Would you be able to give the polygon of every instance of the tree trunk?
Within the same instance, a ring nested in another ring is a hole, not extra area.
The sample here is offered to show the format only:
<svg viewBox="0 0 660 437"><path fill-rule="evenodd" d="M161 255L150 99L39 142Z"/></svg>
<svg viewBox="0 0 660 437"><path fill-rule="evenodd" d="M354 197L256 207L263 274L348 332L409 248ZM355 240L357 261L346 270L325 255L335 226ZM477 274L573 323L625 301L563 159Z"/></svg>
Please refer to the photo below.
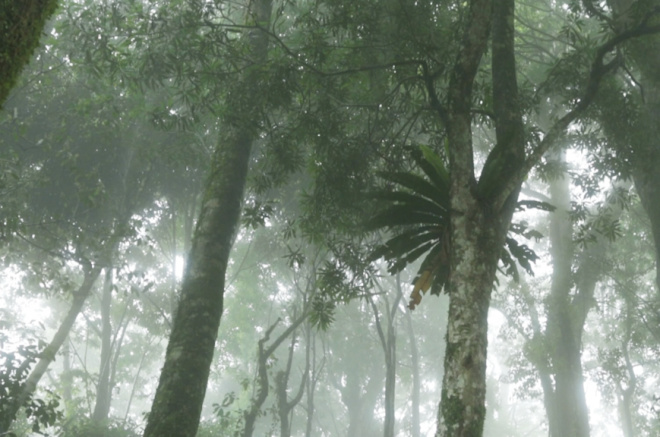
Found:
<svg viewBox="0 0 660 437"><path fill-rule="evenodd" d="M397 294L391 307L390 308L386 293L378 281L374 282L383 296L387 316L386 323L387 332L384 331L380 320L378 307L369 296L368 300L374 313L375 323L384 354L385 368L386 372L385 377L385 397L384 404L385 410L384 429L383 433L384 437L394 437L395 433L395 399L396 377L396 337L394 325L396 315L398 311L398 305L403 297L398 274L397 277Z"/></svg>
<svg viewBox="0 0 660 437"><path fill-rule="evenodd" d="M73 326L78 315L81 311L84 304L91 291L93 286L101 271L101 266L84 267L84 279L78 290L73 295L73 300L69 310L49 345L44 350L41 354L38 362L26 380L20 393L14 401L10 410L3 413L3 417L0 423L0 434L9 430L19 410L31 397L34 393L40 380L45 373L61 347L66 340Z"/></svg>
<svg viewBox="0 0 660 437"><path fill-rule="evenodd" d="M0 4L0 39L2 43L0 47L0 109L1 109L10 91L14 86L24 67L30 60L39 43L46 22L55 12L59 2L55 0L23 0L19 1L3 0Z"/></svg>
<svg viewBox="0 0 660 437"><path fill-rule="evenodd" d="M419 353L417 343L412 323L411 310L407 309L406 312L406 318L411 354L412 380L411 401L412 405L411 406L412 410L411 414L412 426L412 437L421 437L420 406L420 380Z"/></svg>
<svg viewBox="0 0 660 437"><path fill-rule="evenodd" d="M513 41L513 0L473 0L470 4L469 18L463 39L461 51L450 80L448 113L446 117L451 180L450 197L451 248L449 282L450 305L446 340L445 369L439 407L437 437L480 437L483 433L485 413L487 338L487 320L490 301L497 266L516 202L521 182L507 180L524 161L524 133L518 99ZM493 99L497 142L487 159L479 183L475 181L471 125L471 103L472 85L488 40L492 17L493 31L492 55ZM504 165L494 177L487 177L487 173L499 161Z"/></svg>
<svg viewBox="0 0 660 437"><path fill-rule="evenodd" d="M307 362L308 374L307 378L308 382L306 386L306 405L307 415L305 437L312 437L313 429L313 422L315 409L314 396L316 387L324 361L322 361L319 369L317 371L316 354L316 336L310 323L307 323L305 327L307 346L306 356Z"/></svg>
<svg viewBox="0 0 660 437"><path fill-rule="evenodd" d="M63 362L63 370L60 378L62 382L63 389L63 393L62 397L65 405L65 411L67 411L67 416L73 399L72 395L72 391L73 379L71 372L71 356L70 347L68 341L63 344L62 348Z"/></svg>
<svg viewBox="0 0 660 437"><path fill-rule="evenodd" d="M110 408L110 373L112 350L111 340L112 334L112 327L110 317L110 313L112 301L113 275L113 271L111 267L107 267L105 273L105 279L102 293L101 304L101 353L99 371L99 379L97 385L95 408L92 417L92 421L99 425L107 420Z"/></svg>
<svg viewBox="0 0 660 437"><path fill-rule="evenodd" d="M233 239L238 227L252 144L258 136L259 92L256 68L247 70L235 94L252 105L248 110L238 103L235 113L224 120L224 134L215 151L200 214L187 263L178 307L174 320L164 364L144 435L146 437L193 437L197 433L222 311L225 275ZM247 33L251 57L257 65L263 63L267 58L268 35L258 28ZM251 20L267 28L271 13L271 0L257 0L251 3Z"/></svg>
<svg viewBox="0 0 660 437"><path fill-rule="evenodd" d="M268 360L282 342L298 328L305 320L309 314L307 307L304 307L301 315L296 318L289 327L278 336L268 348L264 348L265 343L269 340L272 332L281 320L279 319L267 330L264 336L258 343L258 362L257 366L258 370L257 383L258 385L256 398L253 398L249 409L244 412L244 424L243 437L252 437L255 427L256 420L269 393L268 372ZM300 393L298 398L295 402L294 407L300 400L303 393Z"/></svg>
<svg viewBox="0 0 660 437"><path fill-rule="evenodd" d="M622 429L624 437L635 437L636 433L634 415L632 410L634 398L637 387L637 379L632 361L631 362L629 349L632 341L633 329L633 324L637 316L635 313L636 306L633 297L627 291L624 297L625 303L624 309L625 313L624 326L625 326L624 337L621 343L621 350L625 364L627 385L623 386L620 380L616 381L618 409Z"/></svg>
<svg viewBox="0 0 660 437"><path fill-rule="evenodd" d="M289 402L288 397L287 393L293 361L293 354L297 338L294 332L290 346L288 358L285 370L278 372L275 379L278 413L280 420L280 437L290 437L291 433L291 424L289 418L294 408L300 402L305 391L308 379L310 366L309 347L306 348L306 367L302 375L300 385L297 392Z"/></svg>
<svg viewBox="0 0 660 437"><path fill-rule="evenodd" d="M586 312L589 308L584 308L584 317L573 317L576 311L571 298L573 279L572 269L573 261L572 223L568 215L570 210L570 181L567 174L551 183L550 188L552 202L557 208L550 216L550 235L553 269L551 289L548 301L548 315L545 336L554 376L554 390L550 393L546 393L548 400L546 404L548 408L549 433L550 437L589 437L588 412L584 390L581 361L581 339ZM559 156L561 161L565 161L562 152Z"/></svg>

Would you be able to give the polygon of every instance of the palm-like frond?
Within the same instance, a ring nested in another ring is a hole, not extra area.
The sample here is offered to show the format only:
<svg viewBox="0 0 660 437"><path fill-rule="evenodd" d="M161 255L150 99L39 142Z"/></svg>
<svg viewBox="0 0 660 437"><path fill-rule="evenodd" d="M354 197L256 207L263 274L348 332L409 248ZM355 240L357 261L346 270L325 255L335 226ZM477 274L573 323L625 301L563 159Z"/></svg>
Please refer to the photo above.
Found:
<svg viewBox="0 0 660 437"><path fill-rule="evenodd" d="M416 276L409 306L412 310L421 300L420 291L425 293L434 282L440 286L439 291L446 283L449 268L443 270L442 266L447 264L448 235L446 231L449 224L449 179L441 159L428 148L423 146L421 154L412 155L426 177L411 173L395 172L384 172L378 173L382 178L405 190L375 192L372 197L392 203L389 207L375 216L365 224L368 231L386 228L399 230L404 227L403 231L375 249L369 260L373 260L383 257L388 263L388 271L393 274L398 272L427 253Z"/></svg>
<svg viewBox="0 0 660 437"><path fill-rule="evenodd" d="M401 172L379 172L380 177L400 188L394 191L383 190L373 193L373 198L390 203L389 207L377 214L366 223L366 230L391 229L399 233L376 248L369 257L370 262L383 257L388 264L388 271L393 274L400 272L407 266L426 254L413 282L414 287L410 297L409 308L413 309L421 302L422 294L426 292L435 284L432 292L439 293L446 287L449 275L449 258L450 248L448 231L449 227L449 176L441 158L426 146L420 146L421 153L413 153L413 157L425 176ZM528 246L518 243L515 239L508 237L502 251L501 260L505 268L504 272L517 280L518 274L515 260L526 270L532 274L530 261L535 261L538 257ZM555 208L544 202L530 201L520 201L519 209L533 208L551 211ZM527 231L525 226L512 225L512 233L522 235L528 238L539 235L533 231Z"/></svg>

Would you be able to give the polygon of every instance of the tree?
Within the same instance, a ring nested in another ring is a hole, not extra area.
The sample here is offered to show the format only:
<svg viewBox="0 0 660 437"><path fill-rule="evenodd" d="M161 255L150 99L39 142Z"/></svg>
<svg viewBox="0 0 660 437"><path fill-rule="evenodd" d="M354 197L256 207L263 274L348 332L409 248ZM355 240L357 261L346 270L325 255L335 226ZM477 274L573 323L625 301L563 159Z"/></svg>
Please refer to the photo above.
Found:
<svg viewBox="0 0 660 437"><path fill-rule="evenodd" d="M58 4L58 0L29 0L18 2L10 0L3 0L0 4L0 62L0 110L4 104L11 90L15 85L24 67L30 60L40 41L46 22L56 11Z"/></svg>
<svg viewBox="0 0 660 437"><path fill-rule="evenodd" d="M259 28L254 28L245 35L250 60L244 76L238 83L232 93L236 111L225 118L222 136L214 152L209 175L205 187L201 210L196 227L181 289L180 298L174 319L162 372L145 431L145 437L168 435L174 437L195 436L198 427L222 311L226 268L239 221L252 144L258 137L257 125L260 106L259 67L266 59L268 51L268 35ZM271 12L271 0L252 2L247 14L251 23L268 28Z"/></svg>

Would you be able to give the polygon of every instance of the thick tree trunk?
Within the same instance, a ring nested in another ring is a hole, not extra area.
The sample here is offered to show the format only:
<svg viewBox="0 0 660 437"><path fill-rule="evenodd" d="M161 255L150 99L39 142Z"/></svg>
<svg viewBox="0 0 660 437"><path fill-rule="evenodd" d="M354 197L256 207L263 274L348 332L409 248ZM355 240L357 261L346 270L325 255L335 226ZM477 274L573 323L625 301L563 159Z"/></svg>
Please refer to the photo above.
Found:
<svg viewBox="0 0 660 437"><path fill-rule="evenodd" d="M40 359L24 383L22 391L13 402L11 410L3 412L2 420L0 423L0 434L9 430L20 408L23 407L34 393L40 380L45 373L61 347L66 340L73 326L78 315L81 311L85 302L89 295L96 280L100 274L101 270L100 266L84 267L84 279L78 290L73 295L73 300L69 310L49 345L44 350L41 354Z"/></svg>
<svg viewBox="0 0 660 437"><path fill-rule="evenodd" d="M158 387L144 434L145 437L194 437L197 432L223 306L225 275L230 252L239 222L252 144L257 137L259 89L255 69L248 69L236 94L254 106L246 110L237 106L236 112L224 122L224 133L215 151L200 214L187 263L178 308L175 316ZM263 63L267 57L268 35L259 29L255 29L247 34L251 56L256 64ZM257 0L251 3L250 20L268 28L271 12L271 0Z"/></svg>
<svg viewBox="0 0 660 437"><path fill-rule="evenodd" d="M1 109L10 91L14 86L24 67L30 60L34 51L38 45L46 22L55 12L59 2L55 0L0 0L0 45L0 109Z"/></svg>
<svg viewBox="0 0 660 437"><path fill-rule="evenodd" d="M485 415L487 332L487 316L496 268L504 238L500 224L487 219L473 199L465 199L465 202L456 202L454 208L461 212L452 219L452 262L450 274L450 305L448 319L445 367L438 422L438 437L478 437L482 435Z"/></svg>
<svg viewBox="0 0 660 437"><path fill-rule="evenodd" d="M459 57L450 81L447 132L450 148L451 200L451 248L449 286L450 305L448 319L445 366L439 411L437 437L480 437L483 433L485 415L487 337L487 317L496 269L511 220L521 181L513 181L513 189L507 179L524 161L524 134L518 99L515 60L513 53L513 0L473 0L470 4L469 17ZM472 84L487 43L491 22L493 27L492 60L493 94L497 143L489 155L484 168L494 169L493 163L501 162L503 167L495 177L487 178L484 170L478 185L475 179L471 124L471 102Z"/></svg>

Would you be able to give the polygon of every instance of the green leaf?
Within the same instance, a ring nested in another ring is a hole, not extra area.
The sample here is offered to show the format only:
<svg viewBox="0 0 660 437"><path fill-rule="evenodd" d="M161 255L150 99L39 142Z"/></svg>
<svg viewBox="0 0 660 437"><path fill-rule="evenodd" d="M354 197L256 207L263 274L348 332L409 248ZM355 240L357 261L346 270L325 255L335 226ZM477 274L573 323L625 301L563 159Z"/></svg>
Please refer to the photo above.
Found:
<svg viewBox="0 0 660 437"><path fill-rule="evenodd" d="M443 220L437 215L416 211L412 211L404 205L395 205L376 215L365 224L365 230L370 231L385 228L391 228L399 226L425 224L432 224L439 225Z"/></svg>
<svg viewBox="0 0 660 437"><path fill-rule="evenodd" d="M421 176L409 173L397 172L379 172L378 175L387 180L396 184L400 185L413 191L414 193L427 198L441 205L449 205L449 200L448 193L444 192Z"/></svg>
<svg viewBox="0 0 660 437"><path fill-rule="evenodd" d="M439 204L426 198L411 193L399 191L389 192L391 191L383 191L381 192L377 192L372 195L374 199L401 203L410 208L422 212L426 212L437 215L440 217L447 215L447 209L446 205Z"/></svg>
<svg viewBox="0 0 660 437"><path fill-rule="evenodd" d="M432 165L440 179L442 185L438 188L445 188L449 193L449 182L450 184L449 174L441 158L429 147L424 145L420 145L420 148L423 154L425 159Z"/></svg>

